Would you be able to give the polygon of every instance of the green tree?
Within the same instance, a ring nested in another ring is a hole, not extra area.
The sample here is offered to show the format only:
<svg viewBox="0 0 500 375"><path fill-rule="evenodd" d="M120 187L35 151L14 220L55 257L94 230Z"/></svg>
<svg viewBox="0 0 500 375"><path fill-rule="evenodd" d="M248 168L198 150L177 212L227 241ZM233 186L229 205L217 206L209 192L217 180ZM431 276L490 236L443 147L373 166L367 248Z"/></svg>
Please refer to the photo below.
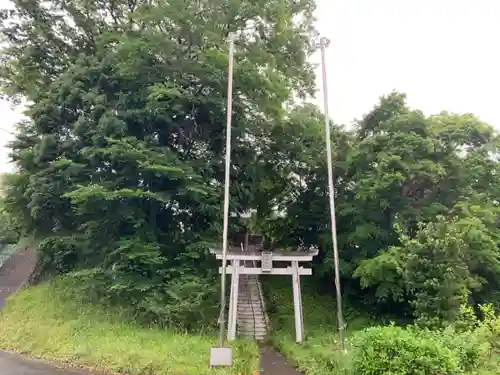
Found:
<svg viewBox="0 0 500 375"><path fill-rule="evenodd" d="M360 131L361 140L355 154L357 199L365 202L361 224L365 226L370 219L367 208L373 206L372 239L382 239L364 248L371 252L364 251L354 275L360 279L362 287L372 291L380 302L396 301L400 304L413 299L414 314L425 319L438 318L450 320L458 313L460 303L491 301L496 298L492 292L496 287L498 260L498 185L497 136L491 127L470 115L461 116L447 113L426 117L421 113L409 110L404 103L404 97L394 94L382 100L380 106L365 118Z"/></svg>
<svg viewBox="0 0 500 375"><path fill-rule="evenodd" d="M232 210L253 204L261 163L257 162L253 171L248 168L259 157L258 148L269 136L273 123L283 116L283 104L297 94L303 96L313 91L313 69L307 62L314 1L172 1L168 2L57 0L47 2L18 0L12 12L4 11L2 33L6 40L0 81L4 92L12 99L23 97L31 102L27 111L29 120L19 125L17 138L12 144L12 157L20 170L19 181L13 182L10 207L28 207L25 230L36 234L44 240L38 245L45 271L58 273L78 270L92 281L101 298L129 304L149 319L169 321L184 315L184 322L199 322L204 312L199 307L209 296L216 265L209 262L206 249L220 234L226 108L227 66L226 36L236 30L233 135L234 189Z"/></svg>

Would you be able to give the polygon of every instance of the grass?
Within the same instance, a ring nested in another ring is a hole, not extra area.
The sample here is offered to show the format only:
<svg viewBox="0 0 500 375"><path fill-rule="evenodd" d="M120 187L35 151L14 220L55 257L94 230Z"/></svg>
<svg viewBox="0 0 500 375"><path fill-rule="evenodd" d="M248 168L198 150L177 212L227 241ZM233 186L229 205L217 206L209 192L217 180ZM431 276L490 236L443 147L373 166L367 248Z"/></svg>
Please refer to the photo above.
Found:
<svg viewBox="0 0 500 375"><path fill-rule="evenodd" d="M347 353L340 351L338 335L335 297L318 293L311 279L303 281L302 296L305 336L304 343L295 344L295 329L291 281L270 276L263 280L263 288L266 296L272 327L270 338L272 344L294 363L299 370L306 375L349 374L386 374L385 367L407 365L408 369L417 364L423 367L427 360L442 364L440 354L447 351L458 365L460 372L446 372L441 368L434 368L431 372L422 370L419 374L456 373L478 375L500 375L499 359L496 352L500 336L500 317L490 318L493 331L487 334L478 329L465 332L449 331L448 337L441 331L420 331L416 328L405 328L403 320L400 326L387 325L391 317L370 317L349 309L345 309L345 320L349 325L346 333ZM387 358L395 353L400 353L388 362ZM397 373L418 373L409 371ZM469 362L474 369L470 370Z"/></svg>
<svg viewBox="0 0 500 375"><path fill-rule="evenodd" d="M23 290L9 299L6 307L0 314L0 349L16 352L39 358L69 363L98 370L135 375L221 375L225 374L242 375L251 375L258 366L258 350L255 344L248 341L236 341L233 345L233 368L209 369L209 348L216 343L216 337L175 332L157 327L143 328L134 323L121 311L114 311L83 303L76 293L75 280L70 276L64 276L40 285Z"/></svg>
<svg viewBox="0 0 500 375"><path fill-rule="evenodd" d="M291 280L270 277L263 280L263 287L266 297L271 319L272 331L270 338L273 345L283 353L286 357L294 362L299 370L308 375L321 375L339 372L345 361L344 354L339 351L338 328L335 300L331 295L322 295L317 292L311 281L305 278L302 279L302 297L305 337L304 343L299 344L295 343L295 328ZM349 324L347 336L363 328L370 326L374 320L353 311L346 310L346 320Z"/></svg>

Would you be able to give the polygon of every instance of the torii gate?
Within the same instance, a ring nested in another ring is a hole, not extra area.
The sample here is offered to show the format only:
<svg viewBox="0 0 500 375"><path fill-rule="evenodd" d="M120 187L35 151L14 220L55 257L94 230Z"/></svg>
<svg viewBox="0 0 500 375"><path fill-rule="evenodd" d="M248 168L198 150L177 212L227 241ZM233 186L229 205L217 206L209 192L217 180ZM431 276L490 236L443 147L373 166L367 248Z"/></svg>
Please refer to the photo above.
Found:
<svg viewBox="0 0 500 375"><path fill-rule="evenodd" d="M318 249L311 251L279 252L270 252L268 251L256 252L227 251L227 260L229 263L226 268L226 273L231 275L231 283L227 338L231 341L235 339L236 334L237 311L239 288L239 275L292 275L292 280L294 307L296 338L296 342L299 343L303 341L303 318L301 292L300 275L312 275L312 270L299 266L299 262L303 262L312 261L313 257L318 254ZM241 264L245 261L254 261L261 262L261 267L247 267ZM210 249L210 252L215 255L217 260L222 260L223 256L221 250ZM285 267L274 267L272 262L290 262L292 265ZM219 273L222 273L222 267L219 267Z"/></svg>

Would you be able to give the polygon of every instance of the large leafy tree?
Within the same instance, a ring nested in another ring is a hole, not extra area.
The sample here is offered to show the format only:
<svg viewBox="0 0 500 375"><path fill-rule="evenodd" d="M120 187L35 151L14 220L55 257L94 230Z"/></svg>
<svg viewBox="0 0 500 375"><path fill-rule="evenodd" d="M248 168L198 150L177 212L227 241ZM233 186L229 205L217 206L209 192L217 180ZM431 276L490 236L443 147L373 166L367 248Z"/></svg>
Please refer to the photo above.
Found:
<svg viewBox="0 0 500 375"><path fill-rule="evenodd" d="M207 309L198 308L210 295L214 266L206 255L206 249L220 234L226 110L227 64L226 37L236 31L234 90L232 193L231 209L235 212L257 207L257 223L279 249L308 244L321 247L314 273L331 285L332 260L322 113L314 105L293 103L293 99L313 94L313 72L307 61L314 5L313 0L260 0L160 1L14 0L14 9L1 12L3 45L0 79L3 94L12 100L28 99L28 120L18 124L17 137L10 147L19 172L9 178L3 207L21 234L34 234L42 240L39 247L44 271L58 273L79 270L79 275L88 277L100 297L115 302L126 301L149 319L200 321ZM499 260L498 199L500 191L497 132L474 116L445 113L429 116L408 107L403 94L391 92L350 129L332 124L338 233L343 283L348 296L403 314L410 311L424 323L454 319L460 304L498 301Z"/></svg>
<svg viewBox="0 0 500 375"><path fill-rule="evenodd" d="M459 301L485 302L497 299L491 292L497 286L498 272L498 186L497 135L489 125L483 123L473 116L444 113L428 117L419 112L409 110L402 95L394 94L382 99L380 105L363 120L358 131L360 139L355 155L356 200L364 206L360 224L362 229L357 233L367 236L356 239L361 250L354 276L360 278L362 287L371 289L379 301L397 300L404 303L412 300L418 316L448 318L458 311ZM431 303L433 298L440 303Z"/></svg>
<svg viewBox="0 0 500 375"><path fill-rule="evenodd" d="M126 301L150 319L165 319L184 315L184 321L197 321L202 312L198 307L210 290L208 279L216 268L205 258L207 246L217 238L219 232L226 110L227 64L226 38L229 32L236 32L233 133L233 209L241 209L256 203L264 163L258 151L261 143L270 136L273 123L283 116L282 105L294 95L305 96L313 91L313 70L307 61L314 3L308 0L250 1L156 1L18 0L13 11L2 11L2 32L5 42L0 80L4 93L12 99L25 98L30 102L27 112L29 120L18 125L18 136L12 144L12 157L20 171L11 188L9 207L25 215L25 231L34 233L43 239L39 247L45 271L58 272L77 270L91 279L95 288L112 301Z"/></svg>
<svg viewBox="0 0 500 375"><path fill-rule="evenodd" d="M404 94L393 93L382 98L377 106L363 117L351 132L333 125L332 140L334 155L338 236L344 290L351 300L358 299L368 307L378 306L393 313L416 315L424 323L436 324L436 320L453 320L462 302L477 303L496 301L498 273L498 163L497 155L498 137L493 128L473 116L445 113L429 116L407 107ZM275 151L267 159L272 166L274 185L282 187L283 194L279 196L281 209L288 214L276 224L275 231L281 233L284 245L300 241L321 246L315 274L323 277L327 287L331 288L333 271L327 190L322 117L315 107L293 107L285 125L275 127L275 137L271 144Z"/></svg>

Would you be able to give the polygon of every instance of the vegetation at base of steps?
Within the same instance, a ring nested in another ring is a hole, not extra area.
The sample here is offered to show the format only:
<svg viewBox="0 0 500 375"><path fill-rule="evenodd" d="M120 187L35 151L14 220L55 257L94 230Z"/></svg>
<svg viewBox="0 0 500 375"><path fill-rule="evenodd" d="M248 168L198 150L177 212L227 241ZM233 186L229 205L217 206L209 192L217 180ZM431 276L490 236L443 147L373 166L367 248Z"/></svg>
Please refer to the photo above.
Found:
<svg viewBox="0 0 500 375"><path fill-rule="evenodd" d="M347 350L344 354L339 349L335 295L319 293L315 281L303 278L303 298L305 341L299 345L295 341L295 328L292 291L289 280L278 279L274 277L264 277L263 284L267 306L270 315L272 328L269 340L279 350L306 375L437 375L496 375L500 374L500 319L490 305L481 307L481 319L468 307L462 307L459 318L453 323L439 329L422 328L415 325L398 326L390 322L391 316L371 316L359 312L347 306L345 319L348 325L347 334Z"/></svg>
<svg viewBox="0 0 500 375"><path fill-rule="evenodd" d="M291 283L291 278L271 276L262 277L263 290L266 297L266 307L268 311L271 323L271 330L269 339L273 345L291 360L296 363L297 367L307 375L322 375L339 368L341 364L339 360L338 347L336 304L333 295L319 293L317 289L317 282L311 277L301 277L302 291L302 296L305 342L296 345L295 336L295 327L293 297ZM376 320L356 311L347 309L346 319L349 323L348 335L356 330L375 324Z"/></svg>
<svg viewBox="0 0 500 375"><path fill-rule="evenodd" d="M244 340L239 340L232 344L234 365L231 369L209 369L209 348L217 343L216 336L209 333L200 334L186 333L155 326L146 327L137 325L129 312L122 309L112 309L90 304L82 298L79 278L75 278L70 274L39 285L27 288L9 298L7 305L0 315L0 349L13 351L45 359L66 362L102 370L134 375L198 375L221 374L253 375L258 366L258 349L255 343Z"/></svg>

